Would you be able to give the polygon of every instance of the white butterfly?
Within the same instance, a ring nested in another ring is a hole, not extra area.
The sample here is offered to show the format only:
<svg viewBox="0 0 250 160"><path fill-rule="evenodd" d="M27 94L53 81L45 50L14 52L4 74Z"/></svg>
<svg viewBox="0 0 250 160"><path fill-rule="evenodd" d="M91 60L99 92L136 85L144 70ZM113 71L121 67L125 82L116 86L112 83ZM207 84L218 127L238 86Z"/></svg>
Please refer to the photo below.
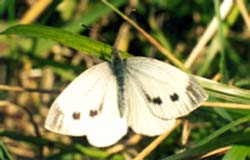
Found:
<svg viewBox="0 0 250 160"><path fill-rule="evenodd" d="M127 132L128 127L131 127L134 132L145 135L151 136L160 135L173 127L175 123L175 119L189 113L195 109L204 101L209 97L193 78L180 70L166 63L154 59L141 57L134 57L125 59L121 59L118 52L114 49L112 63L105 62L97 65L87 70L80 75L71 83L66 88L57 98L52 105L46 120L45 125L47 129L58 133L75 136L81 136L86 135L89 142L93 145L99 147L103 147L111 145L115 143L123 137Z"/></svg>

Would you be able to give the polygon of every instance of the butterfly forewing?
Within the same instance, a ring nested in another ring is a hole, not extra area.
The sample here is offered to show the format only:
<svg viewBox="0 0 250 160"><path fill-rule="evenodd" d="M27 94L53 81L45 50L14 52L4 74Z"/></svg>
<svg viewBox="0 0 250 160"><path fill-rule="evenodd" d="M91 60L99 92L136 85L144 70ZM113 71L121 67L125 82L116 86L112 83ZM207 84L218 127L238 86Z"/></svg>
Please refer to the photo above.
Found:
<svg viewBox="0 0 250 160"><path fill-rule="evenodd" d="M132 98L127 98L125 99L125 103L128 108L128 123L131 128L137 133L139 133L145 135L152 136L159 135L165 132L173 127L175 123L175 119L169 120L161 119L151 113L150 108L151 107L144 95L144 93L141 89L139 84L138 86L138 82L134 80L134 76L133 78L130 74L127 74L126 79L125 96L128 97L134 97Z"/></svg>
<svg viewBox="0 0 250 160"><path fill-rule="evenodd" d="M126 59L126 67L127 73L133 80L137 87L140 92L139 96L143 97L143 99L147 102L145 106L151 111L151 114L158 118L167 120L180 117L185 115L197 108L201 103L207 99L207 95L203 89L197 84L194 79L185 73L174 67L158 60L140 57L135 57ZM126 84L130 86L130 83ZM135 98L132 99L136 100Z"/></svg>
<svg viewBox="0 0 250 160"><path fill-rule="evenodd" d="M90 143L94 145L99 147L111 145L120 139L127 131L127 127L126 120L119 115L117 100L117 86L115 78L112 74L110 69L108 63L102 63L91 68L84 72L76 78L73 82L68 85L65 89L57 98L52 105L48 115L45 123L45 127L50 130L58 133L75 136L79 136L86 135Z"/></svg>

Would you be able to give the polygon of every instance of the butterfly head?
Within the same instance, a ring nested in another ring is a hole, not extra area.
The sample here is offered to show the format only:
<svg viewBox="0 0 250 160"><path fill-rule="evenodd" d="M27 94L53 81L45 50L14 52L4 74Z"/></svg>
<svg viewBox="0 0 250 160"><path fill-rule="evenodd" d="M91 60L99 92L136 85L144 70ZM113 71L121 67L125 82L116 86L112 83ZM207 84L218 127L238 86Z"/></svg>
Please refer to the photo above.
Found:
<svg viewBox="0 0 250 160"><path fill-rule="evenodd" d="M115 65L123 63L123 59L121 57L119 52L116 48L112 48L112 59L111 64Z"/></svg>

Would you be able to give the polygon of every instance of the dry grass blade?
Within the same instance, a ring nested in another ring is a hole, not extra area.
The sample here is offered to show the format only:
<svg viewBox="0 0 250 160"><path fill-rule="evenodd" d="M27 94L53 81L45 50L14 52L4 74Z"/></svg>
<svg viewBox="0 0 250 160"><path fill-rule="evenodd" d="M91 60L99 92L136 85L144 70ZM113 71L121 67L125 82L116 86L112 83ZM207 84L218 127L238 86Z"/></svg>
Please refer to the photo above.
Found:
<svg viewBox="0 0 250 160"><path fill-rule="evenodd" d="M57 90L49 90L43 89L31 88L27 88L16 86L0 85L0 92L1 90L3 91L7 91L22 92L37 92L43 94L57 94L61 92Z"/></svg>
<svg viewBox="0 0 250 160"><path fill-rule="evenodd" d="M246 7L243 1L241 0L236 0L236 3L238 6L242 15L244 21L247 27L249 32L250 32L250 18L247 11Z"/></svg>
<svg viewBox="0 0 250 160"><path fill-rule="evenodd" d="M205 46L211 38L212 38L218 27L218 22L215 16L210 23L206 30L200 39L197 44L193 49L191 52L191 53L185 63L185 67L190 68L192 66L196 59L204 48ZM220 11L221 17L223 20L227 16L233 5L233 0L224 0L222 4L221 3Z"/></svg>
<svg viewBox="0 0 250 160"><path fill-rule="evenodd" d="M227 147L220 148L210 152L200 157L201 159L205 159L214 155L216 155L227 152L232 146L225 146Z"/></svg>
<svg viewBox="0 0 250 160"><path fill-rule="evenodd" d="M24 15L20 20L19 23L22 24L29 24L35 20L49 5L50 4L52 3L52 0L40 0L36 2Z"/></svg>
<svg viewBox="0 0 250 160"><path fill-rule="evenodd" d="M131 25L140 33L155 47L161 52L166 55L169 59L171 61L176 65L183 70L187 71L183 64L171 53L165 48L156 40L144 30L138 25L127 16L121 12L111 4L105 0L102 0L102 1L119 15L126 21Z"/></svg>
<svg viewBox="0 0 250 160"><path fill-rule="evenodd" d="M250 104L242 104L232 103L216 102L204 102L202 105L202 106L207 107L218 107L223 108L238 109L250 109Z"/></svg>
<svg viewBox="0 0 250 160"><path fill-rule="evenodd" d="M107 153L112 154L120 152L124 150L129 146L135 145L139 143L139 142L142 138L142 136L137 134L135 134L129 138L126 142L125 144L117 144L111 147L106 150Z"/></svg>
<svg viewBox="0 0 250 160"><path fill-rule="evenodd" d="M158 137L150 144L141 152L133 159L135 160L139 160L143 159L149 154L160 144L161 144L162 141L166 139L166 137L167 137L179 126L181 121L179 120L177 120L175 126L170 130L163 134Z"/></svg>

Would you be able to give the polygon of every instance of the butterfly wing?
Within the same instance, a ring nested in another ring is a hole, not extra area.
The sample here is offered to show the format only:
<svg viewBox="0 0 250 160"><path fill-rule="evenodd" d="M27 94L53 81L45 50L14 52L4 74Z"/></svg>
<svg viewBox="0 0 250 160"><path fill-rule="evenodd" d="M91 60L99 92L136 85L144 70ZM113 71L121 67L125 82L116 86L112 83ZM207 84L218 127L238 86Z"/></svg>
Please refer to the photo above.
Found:
<svg viewBox="0 0 250 160"><path fill-rule="evenodd" d="M88 140L92 145L100 147L111 145L119 140L122 136L126 134L127 130L127 125L125 117L121 118L119 114L118 108L117 95L117 84L115 78L112 74L110 69L108 63L102 63L91 68L84 72L76 78L73 82L68 85L65 89L57 98L52 105L49 112L45 123L45 127L49 130L59 133L68 135L77 136L81 136L86 135Z"/></svg>
<svg viewBox="0 0 250 160"><path fill-rule="evenodd" d="M167 120L156 117L151 111L150 109L151 105L148 102L143 93L138 82L133 79L135 78L130 75L126 75L126 83L125 94L123 94L127 97L125 99L125 103L128 108L128 125L137 133L149 136L152 136L159 135L172 128L175 124L175 119L171 119Z"/></svg>
<svg viewBox="0 0 250 160"><path fill-rule="evenodd" d="M124 115L121 119L120 114L118 107L117 85L115 77L111 76L108 80L109 83L107 84L104 95L103 107L102 108L102 113L98 116L92 119L90 129L89 129L87 134L87 138L91 144L99 147L103 147L111 145L118 141L119 139L127 133L127 120L125 116Z"/></svg>
<svg viewBox="0 0 250 160"><path fill-rule="evenodd" d="M202 102L206 100L208 96L205 92L197 83L194 79L185 73L174 67L166 63L153 59L141 57L133 57L126 60L127 81L126 88L127 94L134 94L133 97L138 97L128 100L129 111L130 110L129 114L133 115L128 122L131 127L137 130L141 130L135 125L144 125L146 129L141 129L147 133L148 133L147 128L151 121L163 121L165 120L167 124L163 123L166 129L169 124L173 125L173 119L183 116L189 113L198 107ZM163 129L157 129L159 131L164 129L164 127L160 127ZM132 112L132 110L137 110L137 112ZM141 114L142 111L148 113ZM149 118L149 112L152 115ZM157 127L161 126L160 122ZM134 101L141 101L139 103ZM133 92L137 93L136 96ZM133 114L137 113L137 115Z"/></svg>

